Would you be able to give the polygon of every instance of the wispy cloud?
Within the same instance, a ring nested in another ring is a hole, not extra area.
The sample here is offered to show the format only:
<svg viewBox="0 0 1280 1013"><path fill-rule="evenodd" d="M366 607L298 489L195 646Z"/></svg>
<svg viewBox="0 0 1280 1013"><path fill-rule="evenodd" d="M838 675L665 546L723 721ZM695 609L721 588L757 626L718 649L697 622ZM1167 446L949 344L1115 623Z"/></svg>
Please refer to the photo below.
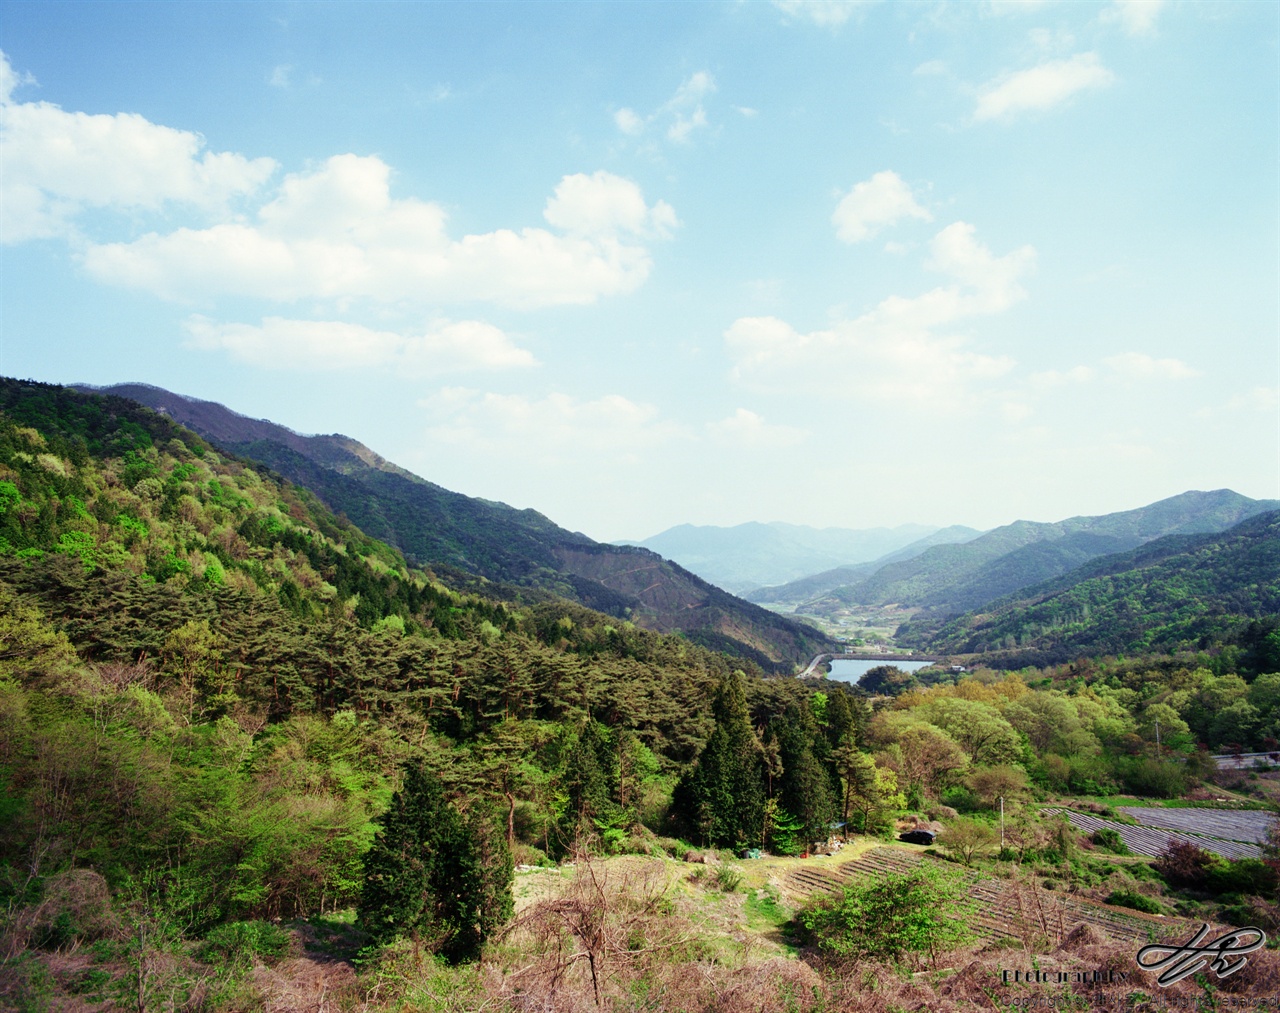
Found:
<svg viewBox="0 0 1280 1013"><path fill-rule="evenodd" d="M1179 359L1171 358L1156 358L1143 353L1127 352L1102 359L1103 364L1109 368L1115 376L1123 379L1143 381L1148 380L1178 380L1191 378L1199 375L1199 371L1195 370Z"/></svg>
<svg viewBox="0 0 1280 1013"><path fill-rule="evenodd" d="M499 328L480 321L440 321L424 332L407 335L346 322L290 319L269 316L259 325L217 322L195 315L185 322L189 347L229 353L233 358L260 367L311 370L343 370L389 367L411 377L476 370L523 368L537 364L531 353L516 346Z"/></svg>
<svg viewBox="0 0 1280 1013"><path fill-rule="evenodd" d="M614 394L586 400L556 391L543 397L478 391L466 388L447 388L418 403L435 418L427 433L431 439L447 444L512 455L523 461L555 461L567 453L580 460L584 450L618 452L662 445L684 433L681 427L663 419L657 407Z"/></svg>
<svg viewBox="0 0 1280 1013"><path fill-rule="evenodd" d="M799 427L767 423L761 415L745 408L738 408L733 415L706 425L709 434L717 441L731 446L752 449L786 447L804 442L810 435Z"/></svg>
<svg viewBox="0 0 1280 1013"><path fill-rule="evenodd" d="M998 257L977 240L974 226L958 221L937 233L930 244L927 266L954 281L914 297L889 296L864 315L807 334L774 317L739 318L725 334L726 349L734 363L733 377L749 385L804 387L821 375L823 384L847 384L856 388L860 397L915 403L938 403L938 398L1007 375L1015 365L1011 357L980 352L952 329L965 320L1002 313L1027 295L1020 282L1034 268L1035 251L1029 246Z"/></svg>
<svg viewBox="0 0 1280 1013"><path fill-rule="evenodd" d="M1115 80L1114 74L1104 66L1096 53L1087 52L1066 59L1052 60L1029 69L1004 75L979 88L978 101L973 115L974 121L1009 120L1021 114L1045 110L1061 104L1080 92L1106 87Z"/></svg>
<svg viewBox="0 0 1280 1013"><path fill-rule="evenodd" d="M653 128L661 130L668 141L675 143L688 143L695 132L707 128L709 123L704 101L717 90L714 77L706 71L698 71L684 80L670 99L651 113L643 116L627 106L619 109L613 113L614 122L620 132L630 137L639 137ZM754 115L754 110L738 109L745 115Z"/></svg>
<svg viewBox="0 0 1280 1013"><path fill-rule="evenodd" d="M1105 24L1116 24L1129 36L1143 36L1153 34L1160 14L1165 5L1165 0L1113 0L1112 4L1099 15L1099 20Z"/></svg>
<svg viewBox="0 0 1280 1013"><path fill-rule="evenodd" d="M877 0L773 0L773 6L793 19L806 21L821 27L835 28L844 24L862 9L874 4Z"/></svg>

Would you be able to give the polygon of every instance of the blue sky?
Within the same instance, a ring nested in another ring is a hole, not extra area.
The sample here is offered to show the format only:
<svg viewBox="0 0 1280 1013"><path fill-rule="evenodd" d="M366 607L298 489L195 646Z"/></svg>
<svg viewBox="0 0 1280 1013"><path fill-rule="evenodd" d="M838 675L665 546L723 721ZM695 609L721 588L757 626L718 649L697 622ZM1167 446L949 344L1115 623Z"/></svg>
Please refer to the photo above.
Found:
<svg viewBox="0 0 1280 1013"><path fill-rule="evenodd" d="M1278 5L1265 3L783 3L160 4L6 3L0 6L0 326L0 373L49 381L150 382L310 432L344 432L447 488L528 507L599 539L642 538L680 522L729 525L752 520L860 527L908 522L992 525L1125 509L1196 487L1280 497L1280 352L1277 281Z"/></svg>

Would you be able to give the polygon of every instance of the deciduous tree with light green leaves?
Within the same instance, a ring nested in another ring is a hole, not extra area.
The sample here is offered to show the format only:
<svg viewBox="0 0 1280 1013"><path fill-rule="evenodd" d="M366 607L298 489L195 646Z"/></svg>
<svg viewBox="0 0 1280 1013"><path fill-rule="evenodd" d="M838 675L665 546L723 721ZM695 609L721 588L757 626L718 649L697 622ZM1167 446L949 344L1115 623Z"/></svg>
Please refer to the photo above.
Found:
<svg viewBox="0 0 1280 1013"><path fill-rule="evenodd" d="M965 943L970 937L967 925L968 906L963 899L964 887L962 878L939 869L917 869L904 873L887 873L845 889L839 900L816 903L800 912L796 919L811 941L829 956L856 964L863 960L886 960L896 962L926 956L935 965L940 954Z"/></svg>

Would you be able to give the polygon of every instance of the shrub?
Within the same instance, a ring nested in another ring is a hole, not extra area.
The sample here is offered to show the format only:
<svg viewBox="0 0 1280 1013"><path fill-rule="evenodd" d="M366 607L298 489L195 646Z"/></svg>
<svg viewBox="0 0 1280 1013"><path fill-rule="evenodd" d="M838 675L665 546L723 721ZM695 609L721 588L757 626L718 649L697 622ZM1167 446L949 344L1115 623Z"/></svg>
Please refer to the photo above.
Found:
<svg viewBox="0 0 1280 1013"><path fill-rule="evenodd" d="M87 869L70 869L44 880L41 902L24 917L18 918L16 927L27 929L32 944L45 949L58 949L83 941L95 940L113 935L119 930L118 921L111 905L110 892L105 879L99 874Z"/></svg>
<svg viewBox="0 0 1280 1013"><path fill-rule="evenodd" d="M948 788L942 792L942 801L945 807L959 813L971 813L985 810L983 803L976 793L967 787L957 785Z"/></svg>
<svg viewBox="0 0 1280 1013"><path fill-rule="evenodd" d="M1121 765L1119 770L1126 790L1140 796L1162 798L1179 798L1186 790L1186 773L1183 767L1176 763L1156 760L1151 758L1134 758Z"/></svg>
<svg viewBox="0 0 1280 1013"><path fill-rule="evenodd" d="M1205 886L1215 894L1243 894L1261 896L1274 895L1277 884L1277 873L1260 859L1245 858L1240 860L1214 862L1205 871Z"/></svg>
<svg viewBox="0 0 1280 1013"><path fill-rule="evenodd" d="M808 940L831 957L856 962L865 958L898 961L908 955L927 954L935 962L939 953L962 944L970 937L966 924L967 905L962 902L963 882L959 876L932 869L916 869L906 873L886 873L867 882L846 888L838 901L821 901L801 911L796 919Z"/></svg>
<svg viewBox="0 0 1280 1013"><path fill-rule="evenodd" d="M961 817L952 821L937 835L936 843L958 857L966 865L972 865L975 859L990 853L998 846L998 835L991 825L981 820Z"/></svg>
<svg viewBox="0 0 1280 1013"><path fill-rule="evenodd" d="M1090 838L1093 844L1100 848L1118 855L1128 855L1132 853L1117 830L1104 827L1094 831Z"/></svg>
<svg viewBox="0 0 1280 1013"><path fill-rule="evenodd" d="M721 865L716 872L716 882L724 892L735 892L741 884L743 877L741 872L738 868L728 865Z"/></svg>
<svg viewBox="0 0 1280 1013"><path fill-rule="evenodd" d="M554 864L542 850L534 846L517 841L512 851L514 865L541 866L550 866Z"/></svg>
<svg viewBox="0 0 1280 1013"><path fill-rule="evenodd" d="M1202 887L1205 883L1206 873L1215 860L1211 854L1195 845L1186 842L1172 841L1153 865L1170 885L1177 887Z"/></svg>
<svg viewBox="0 0 1280 1013"><path fill-rule="evenodd" d="M1107 904L1126 907L1151 914L1163 914L1163 908L1155 899L1134 891L1119 890L1111 892L1106 899Z"/></svg>
<svg viewBox="0 0 1280 1013"><path fill-rule="evenodd" d="M291 947L291 937L288 932L271 923L263 921L231 922L217 927L208 933L198 951L201 960L225 966L231 965L246 966L258 962L271 963L287 955Z"/></svg>

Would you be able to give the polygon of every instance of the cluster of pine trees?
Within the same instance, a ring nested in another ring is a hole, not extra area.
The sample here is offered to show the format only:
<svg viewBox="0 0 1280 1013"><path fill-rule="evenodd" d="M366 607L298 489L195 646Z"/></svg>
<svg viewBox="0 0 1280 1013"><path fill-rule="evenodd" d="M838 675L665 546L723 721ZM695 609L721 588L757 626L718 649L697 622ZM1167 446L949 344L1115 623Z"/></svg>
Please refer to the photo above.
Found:
<svg viewBox="0 0 1280 1013"><path fill-rule="evenodd" d="M757 730L752 721L743 677L737 672L722 681L711 704L715 726L695 764L674 788L672 810L674 822L689 838L720 847L766 848L779 854L795 854L845 828L862 833L882 832L904 803L894 770L877 767L873 759L858 748L872 714L865 699L838 686L814 694L806 701L792 701L764 716Z"/></svg>

